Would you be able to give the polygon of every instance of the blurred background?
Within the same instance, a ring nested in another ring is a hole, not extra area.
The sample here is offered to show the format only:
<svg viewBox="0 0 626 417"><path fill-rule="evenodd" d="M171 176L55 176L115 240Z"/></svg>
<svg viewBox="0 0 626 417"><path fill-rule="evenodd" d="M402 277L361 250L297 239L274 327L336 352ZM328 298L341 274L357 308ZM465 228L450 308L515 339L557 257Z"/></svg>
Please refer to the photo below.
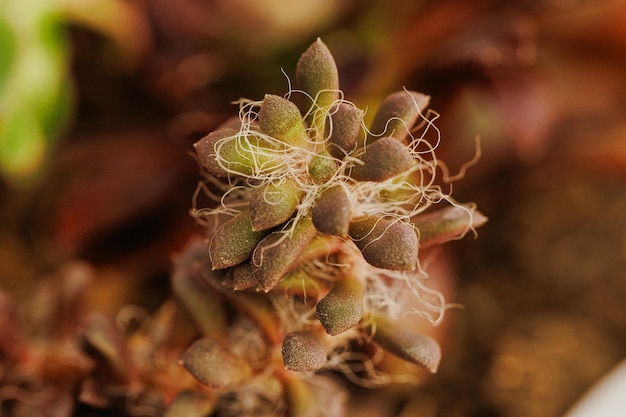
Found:
<svg viewBox="0 0 626 417"><path fill-rule="evenodd" d="M429 94L442 137L438 155L454 174L475 155L475 137L480 137L481 160L454 183L453 196L460 202L474 201L490 221L472 237L445 246L446 273L452 276L447 301L464 306L447 312L441 373L419 385L384 393L394 398L393 408L373 401L358 416L452 416L561 417L587 389L626 356L626 6L625 1L541 0L509 1L407 0L189 0L169 1L75 0L3 1L0 5L0 288L22 308L28 308L39 288L69 262L83 261L95 277L88 292L88 308L114 314L127 304L152 312L168 298L171 257L199 228L189 216L193 193L200 177L190 146L238 110L232 102L242 97L261 99L265 93L285 94L289 78L301 53L319 36L328 46L338 63L341 89L360 107L375 108L386 95L403 87Z"/></svg>

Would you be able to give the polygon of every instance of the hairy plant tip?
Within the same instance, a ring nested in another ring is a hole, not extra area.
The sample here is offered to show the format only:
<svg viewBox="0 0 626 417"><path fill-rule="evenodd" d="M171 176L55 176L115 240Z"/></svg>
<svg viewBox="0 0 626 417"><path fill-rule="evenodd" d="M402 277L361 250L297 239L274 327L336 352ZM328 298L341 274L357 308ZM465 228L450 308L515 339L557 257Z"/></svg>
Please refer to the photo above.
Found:
<svg viewBox="0 0 626 417"><path fill-rule="evenodd" d="M258 121L260 129L266 134L282 141L289 145L298 147L307 148L306 131L303 119L297 106L289 100L279 96L267 94L261 104L258 116Z"/></svg>
<svg viewBox="0 0 626 417"><path fill-rule="evenodd" d="M361 252L368 263L379 268L391 270L412 270L416 268L418 259L418 238L413 226L394 218L386 217L371 216L353 221L350 225L349 234Z"/></svg>
<svg viewBox="0 0 626 417"><path fill-rule="evenodd" d="M437 341L428 335L411 330L397 324L381 316L375 316L371 315L368 319L369 324L367 329L372 335L373 340L388 352L403 359L421 366L425 368L432 373L436 373L438 369L441 359L441 348Z"/></svg>
<svg viewBox="0 0 626 417"><path fill-rule="evenodd" d="M249 210L245 210L220 225L211 238L209 250L212 267L214 269L224 269L241 263L245 261L250 257L257 245L268 233L264 231L254 231L251 223Z"/></svg>
<svg viewBox="0 0 626 417"><path fill-rule="evenodd" d="M207 386L213 388L224 388L239 384L248 379L252 374L252 370L247 362L233 353L219 342L212 338L206 337L198 340L188 347L181 360L183 367L195 377L198 381Z"/></svg>
<svg viewBox="0 0 626 417"><path fill-rule="evenodd" d="M337 67L334 58L326 45L318 38L302 55L297 64L296 69L296 87L302 90L315 99L315 103L317 107L322 108L328 107L339 98L339 79Z"/></svg>
<svg viewBox="0 0 626 417"><path fill-rule="evenodd" d="M393 137L384 137L366 146L361 153L355 156L360 160L360 163L355 163L351 170L350 176L358 181L366 181L381 182L394 177L408 170L414 166L415 162L410 150L403 144Z"/></svg>
<svg viewBox="0 0 626 417"><path fill-rule="evenodd" d="M363 285L358 279L351 277L345 277L336 283L329 293L322 299L318 303L316 307L316 314L318 319L328 334L332 336L342 333L352 328L358 324L362 317L363 313L363 300L364 290Z"/></svg>
<svg viewBox="0 0 626 417"><path fill-rule="evenodd" d="M304 331L296 331L286 335L283 341L282 348L282 355L285 368L292 371L302 372L315 371L321 369L327 361L326 350L316 334Z"/></svg>
<svg viewBox="0 0 626 417"><path fill-rule="evenodd" d="M378 109L370 126L370 131L373 134L368 135L368 141L376 140L382 136L391 136L405 143L411 128L429 105L430 97L421 93L413 91L402 90L391 94L383 101Z"/></svg>

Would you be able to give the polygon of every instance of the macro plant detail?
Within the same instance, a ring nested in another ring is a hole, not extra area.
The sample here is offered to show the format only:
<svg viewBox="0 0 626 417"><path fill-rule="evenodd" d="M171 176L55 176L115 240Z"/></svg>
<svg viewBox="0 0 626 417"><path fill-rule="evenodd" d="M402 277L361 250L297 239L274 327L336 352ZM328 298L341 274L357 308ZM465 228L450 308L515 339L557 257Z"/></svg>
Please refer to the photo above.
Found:
<svg viewBox="0 0 626 417"><path fill-rule="evenodd" d="M172 282L177 300L197 323L203 336L188 348L180 363L204 385L224 390L230 397L253 393L258 400L240 415L258 413L262 403L285 408L293 415L338 415L327 402L310 400L319 394L318 369L340 370L351 380L370 387L393 381L376 372L374 360L358 350L384 351L436 373L442 352L434 338L404 327L398 320L405 314L413 314L439 325L447 307L443 295L425 285L427 275L418 258L419 250L461 237L487 221L471 204L456 203L444 190L437 173L445 168L435 154L440 135L433 122L438 114L428 110L429 96L405 89L387 96L366 127L366 112L345 98L339 87L338 69L328 47L318 38L298 60L293 88L284 96L268 94L261 101L239 100L240 113L194 144L195 151L206 178L198 189L214 199L212 207L194 207L191 214L208 229L206 242L194 241L178 256ZM237 320L226 319L228 310L236 312ZM316 412L302 404L316 404Z"/></svg>

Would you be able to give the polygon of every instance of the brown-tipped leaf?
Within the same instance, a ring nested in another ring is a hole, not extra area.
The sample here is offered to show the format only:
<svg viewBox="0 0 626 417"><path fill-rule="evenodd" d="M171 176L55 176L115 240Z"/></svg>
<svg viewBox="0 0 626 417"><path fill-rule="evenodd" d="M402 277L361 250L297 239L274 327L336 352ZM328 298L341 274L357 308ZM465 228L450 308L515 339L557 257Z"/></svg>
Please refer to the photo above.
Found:
<svg viewBox="0 0 626 417"><path fill-rule="evenodd" d="M261 130L268 135L280 140L289 145L303 147L307 147L305 127L301 114L297 106L290 101L282 97L268 94L264 98L259 111L258 121Z"/></svg>
<svg viewBox="0 0 626 417"><path fill-rule="evenodd" d="M310 217L305 217L298 220L291 234L281 231L274 232L269 235L259 243L254 251L251 262L253 273L260 285L266 292L271 290L283 277L288 272L293 269L295 262L314 237L317 231L313 225Z"/></svg>
<svg viewBox="0 0 626 417"><path fill-rule="evenodd" d="M413 166L415 162L410 151L406 146L396 139L391 137L384 137L366 146L363 152L357 156L363 163L356 163L352 168L351 173L351 177L358 181L369 181L380 182L396 176L406 171Z"/></svg>
<svg viewBox="0 0 626 417"><path fill-rule="evenodd" d="M461 238L470 230L481 226L486 223L487 218L472 206L465 205L463 206L451 206L446 208L415 216L411 220L419 231L419 244L420 248L425 248L444 243L448 241Z"/></svg>
<svg viewBox="0 0 626 417"><path fill-rule="evenodd" d="M310 95L314 99L316 99L316 105L322 108L331 105L339 96L339 80L337 67L334 59L328 47L319 39L303 53L296 66L296 86Z"/></svg>
<svg viewBox="0 0 626 417"><path fill-rule="evenodd" d="M286 369L300 372L315 371L321 368L325 365L327 359L326 352L324 347L315 334L303 331L298 331L287 334L283 340L282 351L283 361Z"/></svg>
<svg viewBox="0 0 626 417"><path fill-rule="evenodd" d="M350 277L346 277L338 282L323 299L319 301L316 307L316 314L318 319L321 323L328 334L332 335L336 335L344 332L355 326L361 320L363 312L363 299L364 291L362 283L355 278Z"/></svg>
<svg viewBox="0 0 626 417"><path fill-rule="evenodd" d="M374 140L378 137L383 136L391 136L399 140L404 141L408 135L409 131L415 123L420 114L423 114L429 103L431 97L414 91L398 91L388 96L383 102L376 113L370 127L372 134L367 137L369 141Z"/></svg>
<svg viewBox="0 0 626 417"><path fill-rule="evenodd" d="M326 146L326 150L335 158L342 159L356 149L358 138L362 125L364 112L352 104L344 102L341 102L332 106L329 112L328 116L330 120L325 124L327 141Z"/></svg>
<svg viewBox="0 0 626 417"><path fill-rule="evenodd" d="M188 347L181 360L181 364L201 383L213 388L222 388L239 384L247 379L252 373L250 366L241 358L237 356L215 339L206 337L198 340Z"/></svg>
<svg viewBox="0 0 626 417"><path fill-rule="evenodd" d="M351 213L351 205L349 197L342 186L337 185L323 191L317 199L312 210L312 221L318 231L328 234L343 237L347 235L349 229Z"/></svg>
<svg viewBox="0 0 626 417"><path fill-rule="evenodd" d="M215 232L210 241L210 256L213 269L222 269L233 266L245 261L250 257L256 246L268 233L264 231L254 231L251 224L249 211L245 210L220 225Z"/></svg>
<svg viewBox="0 0 626 417"><path fill-rule="evenodd" d="M372 265L380 268L392 270L414 270L417 264L418 242L417 234L412 226L393 218L383 217L368 217L351 222L349 232L350 236L361 251L366 261Z"/></svg>
<svg viewBox="0 0 626 417"><path fill-rule="evenodd" d="M441 358L441 349L439 345L433 338L429 336L398 325L390 320L378 316L371 318L374 323L375 328L370 330L373 334L373 340L387 351L403 359L424 367L433 374L437 371Z"/></svg>
<svg viewBox="0 0 626 417"><path fill-rule="evenodd" d="M260 231L268 229L281 224L287 221L295 211L304 193L293 181L287 180L284 182L276 185L270 184L254 191L251 196L249 207L251 225L253 231Z"/></svg>

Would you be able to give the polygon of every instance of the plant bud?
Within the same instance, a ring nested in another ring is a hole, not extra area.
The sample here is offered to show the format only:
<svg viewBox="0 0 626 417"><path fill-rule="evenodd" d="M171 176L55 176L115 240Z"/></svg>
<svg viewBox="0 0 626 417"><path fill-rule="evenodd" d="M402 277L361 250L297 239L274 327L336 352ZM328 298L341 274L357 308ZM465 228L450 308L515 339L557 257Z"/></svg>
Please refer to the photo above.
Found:
<svg viewBox="0 0 626 417"><path fill-rule="evenodd" d="M252 270L254 275L262 288L267 292L271 290L283 277L286 273L292 270L295 261L302 254L317 232L309 216L299 219L291 235L284 235L288 232L279 231L273 232L261 241L257 246L252 256Z"/></svg>
<svg viewBox="0 0 626 417"><path fill-rule="evenodd" d="M258 118L260 129L266 134L280 140L289 145L307 148L306 133L303 119L297 106L289 100L279 96L267 94L262 102Z"/></svg>
<svg viewBox="0 0 626 417"><path fill-rule="evenodd" d="M316 314L319 320L328 334L332 335L336 335L346 331L358 324L362 317L363 309L363 302L364 290L361 282L355 278L350 277L346 277L338 282L323 299L319 301L316 307Z"/></svg>
<svg viewBox="0 0 626 417"><path fill-rule="evenodd" d="M328 114L329 121L325 124L327 141L326 146L327 151L335 158L342 159L356 149L359 134L361 130L364 112L353 105L343 102L332 106Z"/></svg>
<svg viewBox="0 0 626 417"><path fill-rule="evenodd" d="M293 181L287 180L279 184L269 184L266 186L255 190L250 197L250 203L249 207L252 230L257 231L265 230L281 224L287 221L295 211L304 193Z"/></svg>
<svg viewBox="0 0 626 417"><path fill-rule="evenodd" d="M337 162L329 153L324 151L313 157L309 164L308 171L315 184L323 184L330 180L334 176L337 171Z"/></svg>
<svg viewBox="0 0 626 417"><path fill-rule="evenodd" d="M198 340L188 347L181 360L181 363L199 382L212 388L222 388L238 384L248 379L252 372L250 366L242 359L214 339L206 337Z"/></svg>
<svg viewBox="0 0 626 417"><path fill-rule="evenodd" d="M467 206L461 207L451 206L442 209L414 216L410 221L416 226L419 231L419 244L420 248L425 248L444 243L451 240L463 237L466 232L473 228L482 226L488 219L473 207Z"/></svg>
<svg viewBox="0 0 626 417"><path fill-rule="evenodd" d="M329 106L339 98L339 80L337 67L334 59L328 47L318 38L302 55L297 64L296 69L296 86L310 95L313 99L317 99L316 104L321 108Z"/></svg>
<svg viewBox="0 0 626 417"><path fill-rule="evenodd" d="M392 218L372 216L352 222L349 229L349 234L362 253L366 261L372 265L380 268L392 270L414 270L417 264L418 237L411 225Z"/></svg>
<svg viewBox="0 0 626 417"><path fill-rule="evenodd" d="M264 231L254 231L251 224L249 211L243 211L219 226L211 238L209 252L213 269L222 269L236 265L248 259L254 250L256 246L268 233Z"/></svg>
<svg viewBox="0 0 626 417"><path fill-rule="evenodd" d="M352 168L350 176L358 181L368 181L381 182L398 175L406 171L413 166L415 162L409 150L406 146L396 139L391 137L384 137L366 146L363 151L358 157L362 162L362 164L355 164Z"/></svg>
<svg viewBox="0 0 626 417"><path fill-rule="evenodd" d="M319 232L342 237L347 236L350 224L351 210L351 205L349 197L342 186L337 185L323 191L317 199L311 213L314 226Z"/></svg>
<svg viewBox="0 0 626 417"><path fill-rule="evenodd" d="M370 127L371 135L368 135L368 141L376 140L381 136L391 136L401 141L405 141L411 128L415 123L420 114L422 114L428 106L431 97L414 91L398 91L388 96L383 102L376 113Z"/></svg>
<svg viewBox="0 0 626 417"><path fill-rule="evenodd" d="M371 318L375 325L375 329L370 328L369 330L372 334L373 340L387 351L403 359L424 367L432 373L436 373L441 359L441 349L439 345L432 337L406 328L398 325L388 319L377 316Z"/></svg>
<svg viewBox="0 0 626 417"><path fill-rule="evenodd" d="M282 351L283 361L286 369L300 372L315 371L323 367L327 360L325 348L320 342L316 335L309 332L302 331L298 331L287 334L283 340Z"/></svg>

